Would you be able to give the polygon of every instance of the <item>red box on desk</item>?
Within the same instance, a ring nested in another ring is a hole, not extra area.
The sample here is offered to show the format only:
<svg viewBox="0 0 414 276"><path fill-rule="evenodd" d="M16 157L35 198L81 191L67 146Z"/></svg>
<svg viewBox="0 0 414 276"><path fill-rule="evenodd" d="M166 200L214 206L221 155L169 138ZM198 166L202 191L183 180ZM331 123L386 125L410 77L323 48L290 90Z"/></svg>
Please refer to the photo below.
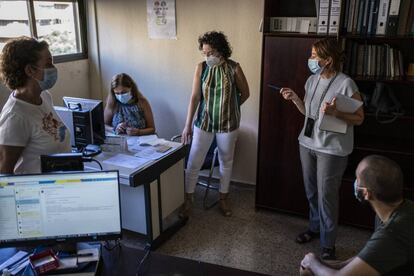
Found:
<svg viewBox="0 0 414 276"><path fill-rule="evenodd" d="M59 267L59 262L53 251L54 250L49 249L36 254L35 254L28 259L30 259L30 263L33 269L36 273L38 275L55 269Z"/></svg>

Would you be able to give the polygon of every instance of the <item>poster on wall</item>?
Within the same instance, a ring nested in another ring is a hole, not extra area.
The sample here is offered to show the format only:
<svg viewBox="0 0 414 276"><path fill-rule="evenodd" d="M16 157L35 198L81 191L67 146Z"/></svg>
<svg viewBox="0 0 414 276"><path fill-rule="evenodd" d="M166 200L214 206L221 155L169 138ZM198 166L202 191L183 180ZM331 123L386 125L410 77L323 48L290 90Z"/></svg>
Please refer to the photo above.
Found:
<svg viewBox="0 0 414 276"><path fill-rule="evenodd" d="M176 39L176 25L175 4L175 0L147 0L147 14L148 30L148 34L150 39Z"/></svg>

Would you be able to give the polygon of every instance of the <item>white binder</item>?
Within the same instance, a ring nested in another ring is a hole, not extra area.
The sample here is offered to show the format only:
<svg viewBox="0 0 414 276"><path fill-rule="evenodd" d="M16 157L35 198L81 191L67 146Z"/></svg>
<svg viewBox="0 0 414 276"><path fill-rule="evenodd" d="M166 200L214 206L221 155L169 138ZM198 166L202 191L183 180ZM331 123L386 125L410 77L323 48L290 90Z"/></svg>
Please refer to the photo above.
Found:
<svg viewBox="0 0 414 276"><path fill-rule="evenodd" d="M320 34L326 34L328 33L329 21L329 12L330 0L320 0L319 6L318 23L318 28L317 33Z"/></svg>
<svg viewBox="0 0 414 276"><path fill-rule="evenodd" d="M331 0L330 6L329 25L329 29L328 33L331 35L335 35L338 33L339 29L340 18L341 12L341 0Z"/></svg>
<svg viewBox="0 0 414 276"><path fill-rule="evenodd" d="M387 21L389 8L389 4L390 0L380 0L379 8L379 12L377 21L377 25L376 34L379 35L385 35L386 31Z"/></svg>

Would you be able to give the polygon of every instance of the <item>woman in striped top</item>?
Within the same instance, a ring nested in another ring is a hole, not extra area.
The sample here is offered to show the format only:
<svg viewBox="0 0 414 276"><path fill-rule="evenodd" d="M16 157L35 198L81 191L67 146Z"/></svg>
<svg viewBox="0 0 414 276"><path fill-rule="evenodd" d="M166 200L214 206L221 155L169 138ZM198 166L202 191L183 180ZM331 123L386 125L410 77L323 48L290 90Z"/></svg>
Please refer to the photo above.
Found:
<svg viewBox="0 0 414 276"><path fill-rule="evenodd" d="M232 215L228 202L229 185L232 171L234 150L240 123L240 105L246 101L249 96L249 89L247 81L239 64L229 59L232 51L224 33L212 31L200 36L198 40L199 48L205 58L205 62L200 62L196 67L193 82L191 98L189 105L185 127L182 134L182 143L192 143L186 171L186 197L184 209L182 215L188 216L192 206L193 195L199 172L209 148L215 136L217 142L220 167L220 209L226 217ZM198 106L198 110L193 129L193 118Z"/></svg>

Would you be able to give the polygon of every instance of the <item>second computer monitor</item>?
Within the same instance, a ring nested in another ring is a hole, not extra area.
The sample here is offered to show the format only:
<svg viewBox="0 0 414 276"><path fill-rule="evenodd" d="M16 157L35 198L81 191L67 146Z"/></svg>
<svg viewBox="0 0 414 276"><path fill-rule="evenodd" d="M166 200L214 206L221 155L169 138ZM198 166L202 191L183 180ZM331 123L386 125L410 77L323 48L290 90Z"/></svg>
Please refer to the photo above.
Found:
<svg viewBox="0 0 414 276"><path fill-rule="evenodd" d="M99 100L89 99L70 97L63 97L64 105L73 112L73 127L75 142L76 146L80 147L84 147L89 144L93 144L98 145L103 144L105 139L105 128L103 110L103 103Z"/></svg>

